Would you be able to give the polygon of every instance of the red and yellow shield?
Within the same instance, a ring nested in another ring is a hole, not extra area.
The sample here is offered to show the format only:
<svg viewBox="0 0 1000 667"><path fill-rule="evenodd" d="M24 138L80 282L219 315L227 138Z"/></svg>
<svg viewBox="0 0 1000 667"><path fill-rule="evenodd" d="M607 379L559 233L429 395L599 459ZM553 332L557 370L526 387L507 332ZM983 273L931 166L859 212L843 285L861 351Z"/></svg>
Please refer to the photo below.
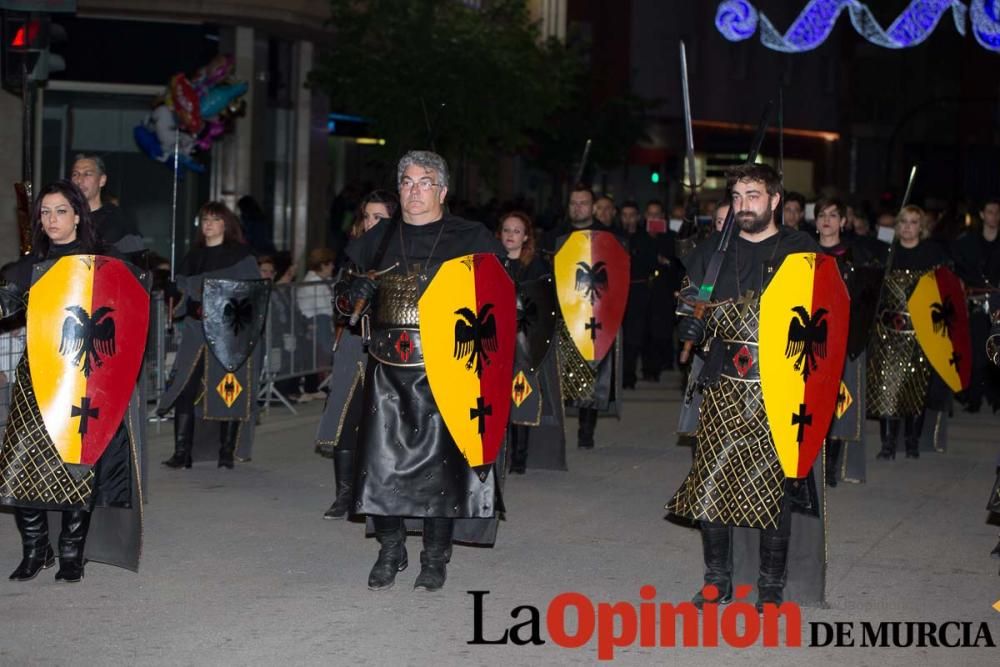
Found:
<svg viewBox="0 0 1000 667"><path fill-rule="evenodd" d="M620 242L611 232L586 230L571 233L557 252L554 265L557 296L564 321L571 338L584 360L597 362L602 360L613 344L623 320L628 296L630 276L630 256Z"/></svg>
<svg viewBox="0 0 1000 667"><path fill-rule="evenodd" d="M908 300L908 308L916 338L931 365L951 389L956 392L968 388L971 380L972 355L969 318L963 286L959 278L950 270L943 266L922 275Z"/></svg>
<svg viewBox="0 0 1000 667"><path fill-rule="evenodd" d="M471 467L480 468L494 463L504 439L510 410L514 354L516 339L516 306L514 285L497 258L489 254L475 254L457 258L444 262L419 300L420 337L428 379L434 399L452 438Z"/></svg>
<svg viewBox="0 0 1000 667"><path fill-rule="evenodd" d="M92 465L99 459L123 419L141 368L149 324L149 294L123 261L102 256L78 255L60 258L38 278L31 288L26 318L26 350L34 392L47 431L65 463Z"/></svg>
<svg viewBox="0 0 1000 667"><path fill-rule="evenodd" d="M846 352L850 312L850 299L834 258L825 254L795 253L786 257L762 296L760 306L759 368L765 409L778 456L786 477L801 478L807 475L823 443L836 408Z"/></svg>

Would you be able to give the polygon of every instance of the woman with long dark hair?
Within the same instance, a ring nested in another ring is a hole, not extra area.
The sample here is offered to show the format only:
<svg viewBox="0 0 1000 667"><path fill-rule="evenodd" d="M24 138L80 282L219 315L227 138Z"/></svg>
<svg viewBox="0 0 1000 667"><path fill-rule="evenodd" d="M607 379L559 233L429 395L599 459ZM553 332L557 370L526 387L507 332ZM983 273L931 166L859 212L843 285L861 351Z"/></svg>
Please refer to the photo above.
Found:
<svg viewBox="0 0 1000 667"><path fill-rule="evenodd" d="M133 390L125 416L94 463L65 461L67 454L55 441L42 417L41 394L23 356L14 374L11 411L0 450L0 504L13 507L16 524L22 539L23 558L9 578L15 582L34 579L41 570L53 566L56 558L49 539L47 510L61 511L62 525L58 543L59 568L55 580L72 583L83 579L85 559L98 560L136 570L141 543L141 431L130 427L143 418L137 391ZM38 290L32 297L42 304L57 297L42 283L54 266L66 267L57 260L78 255L118 255L113 249L105 249L97 240L87 201L77 187L68 181L59 181L41 188L32 211L32 251L3 272L4 283L0 288L0 315L6 319L26 309L28 289ZM103 382L103 364L88 365L90 357L85 353L80 371L57 365L37 379L49 382L51 373L79 372L91 382ZM117 527L115 531L101 531L87 544L92 511L106 514ZM73 417L81 419L79 448L82 452L88 410L85 396ZM108 307L97 327L114 332L115 310ZM92 303L80 307L85 319ZM69 321L68 316L62 327L64 341ZM97 354L116 354L106 349L97 348ZM126 335L121 321L118 336ZM86 261L86 267L105 266Z"/></svg>
<svg viewBox="0 0 1000 667"><path fill-rule="evenodd" d="M336 493L334 501L324 514L323 519L333 520L346 517L353 502L353 477L358 427L361 419L361 403L367 356L360 334L360 326L347 327L347 314L335 311L336 329L341 332L334 354L330 390L316 437L317 451L330 450L333 458ZM392 193L376 189L364 197L359 204L350 233L350 240L358 238L384 220L394 217L398 210L398 198ZM334 290L347 286L343 272Z"/></svg>
<svg viewBox="0 0 1000 667"><path fill-rule="evenodd" d="M202 325L203 314L202 291L204 279L261 280L257 263L243 239L238 219L223 202L207 202L198 213L199 226L192 247L176 268L176 286L168 291L175 303L174 315L181 340L168 386L159 403L158 413L164 415L173 407L174 414L175 452L163 464L171 468L191 468L195 438L195 404L198 399L203 409L204 426L219 429L218 467L232 469L238 444L241 459L249 459L255 415L261 346L233 373L229 373L208 349Z"/></svg>

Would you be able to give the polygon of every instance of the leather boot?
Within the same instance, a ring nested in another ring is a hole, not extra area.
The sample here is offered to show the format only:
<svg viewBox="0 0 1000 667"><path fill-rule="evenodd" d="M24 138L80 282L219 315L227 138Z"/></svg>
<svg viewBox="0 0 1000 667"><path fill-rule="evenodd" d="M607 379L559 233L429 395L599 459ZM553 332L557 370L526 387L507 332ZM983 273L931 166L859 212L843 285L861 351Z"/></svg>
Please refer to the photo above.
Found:
<svg viewBox="0 0 1000 667"><path fill-rule="evenodd" d="M921 432L921 425L922 418L918 415L912 415L904 418L903 422L905 453L907 459L916 459L920 457L919 447L919 443Z"/></svg>
<svg viewBox="0 0 1000 667"><path fill-rule="evenodd" d="M510 429L511 461L510 472L514 474L524 474L526 470L526 464L528 445L529 427L523 425L511 424Z"/></svg>
<svg viewBox="0 0 1000 667"><path fill-rule="evenodd" d="M166 466L175 469L192 467L192 449L194 429L194 412L185 412L175 409L174 423L175 451L170 458L161 463Z"/></svg>
<svg viewBox="0 0 1000 667"><path fill-rule="evenodd" d="M714 585L718 590L717 604L726 604L732 601L732 565L731 530L729 526L716 523L703 521L700 525L705 567L704 585ZM692 599L692 603L700 610L707 601L700 589Z"/></svg>
<svg viewBox="0 0 1000 667"><path fill-rule="evenodd" d="M240 421L222 421L220 428L220 444L218 464L218 468L234 469L234 454L240 425Z"/></svg>
<svg viewBox="0 0 1000 667"><path fill-rule="evenodd" d="M23 558L18 566L8 578L13 581L28 581L34 578L41 570L52 567L55 563L54 553L49 541L47 511L16 507L14 511L15 521L22 540Z"/></svg>
<svg viewBox="0 0 1000 667"><path fill-rule="evenodd" d="M389 589L393 586L397 573L405 570L408 564L407 553L405 547L406 534L402 518L375 516L373 520L376 538L381 545L377 559L370 572L368 580L368 586L370 590L377 591Z"/></svg>
<svg viewBox="0 0 1000 667"><path fill-rule="evenodd" d="M442 588L446 579L446 565L450 560L454 520L450 518L425 518L423 529L423 550L420 557L421 563L421 570L414 583L414 590L436 591Z"/></svg>
<svg viewBox="0 0 1000 667"><path fill-rule="evenodd" d="M55 576L55 580L70 583L80 582L84 575L84 548L91 517L91 512L86 510L64 510L62 514L62 527L59 539L59 560L60 566Z"/></svg>
<svg viewBox="0 0 1000 667"><path fill-rule="evenodd" d="M353 486L354 450L338 447L333 450L334 473L336 486L336 496L333 503L323 516L324 519L344 519L350 510L353 500Z"/></svg>
<svg viewBox="0 0 1000 667"><path fill-rule="evenodd" d="M597 410L592 408L579 408L578 447L582 449L594 449L594 437L597 419Z"/></svg>
<svg viewBox="0 0 1000 667"><path fill-rule="evenodd" d="M826 443L825 466L825 477L827 486L833 488L837 486L837 468L839 456L842 448L842 442L838 439L827 439Z"/></svg>
<svg viewBox="0 0 1000 667"><path fill-rule="evenodd" d="M896 453L896 447L899 429L899 420L894 418L881 417L879 420L880 428L880 435L882 446L880 452L876 455L876 459L887 460L894 460Z"/></svg>
<svg viewBox="0 0 1000 667"><path fill-rule="evenodd" d="M762 612L765 604L780 605L783 601L783 591L786 579L786 568L789 540L787 536L773 534L768 531L762 531L760 539L760 563L758 585L758 597L756 605L758 612Z"/></svg>

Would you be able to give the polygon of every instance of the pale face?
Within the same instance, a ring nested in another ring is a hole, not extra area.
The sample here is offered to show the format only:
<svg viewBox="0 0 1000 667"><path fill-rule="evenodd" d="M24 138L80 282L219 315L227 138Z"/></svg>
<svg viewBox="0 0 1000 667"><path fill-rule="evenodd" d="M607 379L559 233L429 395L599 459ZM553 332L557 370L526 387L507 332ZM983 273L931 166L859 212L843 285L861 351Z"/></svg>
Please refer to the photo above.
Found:
<svg viewBox="0 0 1000 667"><path fill-rule="evenodd" d="M713 219L714 228L717 232L721 231L725 223L726 218L730 209L730 205L724 204L717 207Z"/></svg>
<svg viewBox="0 0 1000 667"><path fill-rule="evenodd" d="M100 191L106 184L107 176L101 173L94 161L89 159L81 159L74 163L71 173L71 180L81 191L93 210L95 202L100 203Z"/></svg>
<svg viewBox="0 0 1000 667"><path fill-rule="evenodd" d="M390 217L388 210L385 204L379 203L369 203L365 205L362 219L363 229L366 233L368 231L382 220Z"/></svg>
<svg viewBox="0 0 1000 667"><path fill-rule="evenodd" d="M836 206L832 205L826 207L816 215L816 225L819 236L823 239L829 241L839 242L840 234L844 224L844 219L840 214Z"/></svg>
<svg viewBox="0 0 1000 667"><path fill-rule="evenodd" d="M439 220L443 217L443 206L448 190L439 183L439 175L436 171L415 165L410 165L405 170L399 185L399 193L404 221L411 224L425 224Z"/></svg>
<svg viewBox="0 0 1000 667"><path fill-rule="evenodd" d="M984 227L990 229L996 230L1000 225L1000 204L994 203L990 203L983 207L981 214Z"/></svg>
<svg viewBox="0 0 1000 667"><path fill-rule="evenodd" d="M735 183L732 190L732 204L734 208L736 221L741 231L753 234L766 230L772 223L774 210L780 199L779 194L768 195L764 181L745 180Z"/></svg>
<svg viewBox="0 0 1000 667"><path fill-rule="evenodd" d="M610 226L612 224L615 213L615 206L611 201L605 198L601 198L595 203L593 215L600 223L606 226Z"/></svg>
<svg viewBox="0 0 1000 667"><path fill-rule="evenodd" d="M664 219L665 214L662 205L656 204L649 204L645 210L645 220L656 219Z"/></svg>
<svg viewBox="0 0 1000 667"><path fill-rule="evenodd" d="M276 270L273 264L266 262L259 265L259 269L260 273L262 279L270 280L271 281L275 280L276 274Z"/></svg>
<svg viewBox="0 0 1000 667"><path fill-rule="evenodd" d="M919 243L921 230L921 217L918 213L911 211L905 211L902 215L897 227L897 233L899 241L904 246L911 247Z"/></svg>
<svg viewBox="0 0 1000 667"><path fill-rule="evenodd" d="M593 208L594 204L592 195L588 192L584 191L576 191L571 193L568 208L569 219L572 223L583 224L589 222L593 216Z"/></svg>
<svg viewBox="0 0 1000 667"><path fill-rule="evenodd" d="M52 244L63 245L75 241L77 236L77 226L79 222L79 217L67 199L60 193L52 193L43 197L40 209L40 224Z"/></svg>
<svg viewBox="0 0 1000 667"><path fill-rule="evenodd" d="M204 216L201 220L202 231L206 241L206 245L213 246L221 244L224 240L225 228L224 220L218 216L209 214Z"/></svg>
<svg viewBox="0 0 1000 667"><path fill-rule="evenodd" d="M514 217L508 217L503 221L501 229L501 241L505 249L509 255L519 255L526 241L526 227L521 219Z"/></svg>

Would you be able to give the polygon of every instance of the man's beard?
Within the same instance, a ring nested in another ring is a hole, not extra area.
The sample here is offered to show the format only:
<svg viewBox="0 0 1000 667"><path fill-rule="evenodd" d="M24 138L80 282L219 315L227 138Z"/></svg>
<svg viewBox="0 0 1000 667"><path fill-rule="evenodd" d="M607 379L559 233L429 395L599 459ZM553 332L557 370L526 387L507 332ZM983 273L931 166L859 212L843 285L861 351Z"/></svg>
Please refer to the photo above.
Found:
<svg viewBox="0 0 1000 667"><path fill-rule="evenodd" d="M741 212L736 215L736 223L741 231L751 234L756 234L764 231L771 225L773 214L773 208L770 205L759 215L749 212Z"/></svg>

